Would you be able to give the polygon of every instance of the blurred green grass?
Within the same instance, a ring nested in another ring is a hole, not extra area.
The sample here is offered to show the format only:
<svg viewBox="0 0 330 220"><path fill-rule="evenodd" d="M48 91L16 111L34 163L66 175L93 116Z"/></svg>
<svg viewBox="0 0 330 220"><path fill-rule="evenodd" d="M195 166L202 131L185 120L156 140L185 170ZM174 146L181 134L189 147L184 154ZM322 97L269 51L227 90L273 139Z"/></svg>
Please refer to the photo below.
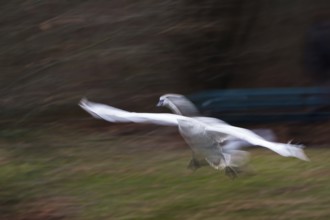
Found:
<svg viewBox="0 0 330 220"><path fill-rule="evenodd" d="M1 131L0 152L0 219L150 219L317 219L329 219L330 213L328 206L330 199L329 173L330 169L330 150L323 148L307 148L307 153L312 161L308 163L290 158L284 158L264 149L251 149L253 174L244 175L234 180L229 179L222 173L208 167L192 172L186 169L190 156L189 150L175 132L159 129L119 135L113 131L116 127L100 130L81 128L72 129L60 126L43 127Z"/></svg>

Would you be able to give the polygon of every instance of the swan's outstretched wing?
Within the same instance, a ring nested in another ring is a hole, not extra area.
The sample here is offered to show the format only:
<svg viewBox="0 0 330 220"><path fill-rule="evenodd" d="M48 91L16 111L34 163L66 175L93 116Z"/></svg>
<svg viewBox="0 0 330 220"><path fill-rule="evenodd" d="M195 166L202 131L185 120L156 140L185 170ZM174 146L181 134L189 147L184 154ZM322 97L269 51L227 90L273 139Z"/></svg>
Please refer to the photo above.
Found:
<svg viewBox="0 0 330 220"><path fill-rule="evenodd" d="M184 117L184 116L177 115L164 113L138 113L125 111L114 107L102 104L91 102L85 99L82 99L79 104L80 108L81 107L89 113L96 118L100 118L110 122L125 123L125 122L144 123L172 126L177 126L178 122L177 119Z"/></svg>
<svg viewBox="0 0 330 220"><path fill-rule="evenodd" d="M206 131L210 133L226 133L246 141L254 145L265 147L285 157L295 157L304 160L308 161L309 160L305 154L304 155L303 146L301 145L297 145L272 142L268 141L249 130L247 129L242 128L233 126L226 124L219 124L213 125L215 124L211 125L206 125Z"/></svg>
<svg viewBox="0 0 330 220"><path fill-rule="evenodd" d="M259 136L251 131L246 129L233 126L226 124L212 123L211 121L208 123L202 122L199 120L179 115L173 114L149 113L139 113L129 112L106 105L90 102L83 98L79 104L81 107L95 117L103 119L107 121L121 123L125 122L144 123L163 125L174 126L178 126L178 120L182 122L187 122L194 126L201 125L205 127L205 131L211 135L214 133L221 133L228 134L249 142L252 144L262 146L268 148L281 155L287 157L295 157L304 160L308 160L308 159L299 145L295 145L278 143L268 141Z"/></svg>

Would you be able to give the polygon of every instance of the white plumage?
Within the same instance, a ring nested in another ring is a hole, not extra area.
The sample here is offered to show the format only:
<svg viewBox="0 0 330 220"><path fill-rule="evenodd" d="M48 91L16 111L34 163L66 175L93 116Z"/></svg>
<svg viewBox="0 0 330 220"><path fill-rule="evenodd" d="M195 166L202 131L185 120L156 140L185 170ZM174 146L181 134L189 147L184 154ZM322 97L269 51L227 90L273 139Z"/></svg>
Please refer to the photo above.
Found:
<svg viewBox="0 0 330 220"><path fill-rule="evenodd" d="M189 117L175 114L161 113L139 113L126 111L110 106L91 102L83 98L78 105L88 112L93 116L110 122L121 123L133 122L136 123L145 123L169 126L178 126L179 132L191 148L194 154L204 157L207 162L213 167L217 169L223 169L230 168L226 155L221 152L221 147L217 138L221 135L229 135L246 141L252 144L267 148L285 157L294 157L303 160L308 160L307 156L305 155L301 145L295 145L291 144L279 143L268 141L249 130L229 125L225 123L221 124L218 119L207 117Z"/></svg>
<svg viewBox="0 0 330 220"><path fill-rule="evenodd" d="M249 153L240 149L252 146L249 142L246 141L227 134L219 134L214 137L218 143L218 147L221 147L221 151L223 155L223 158L228 158L228 162L231 167L235 167L237 171L243 171L246 167L247 163L249 160ZM157 106L166 107L170 109L174 113L180 115L196 117L201 115L196 106L188 99L184 95L178 94L165 94L160 97ZM275 137L274 133L269 129L257 129L252 131L269 141L274 141ZM193 155L192 161L196 161L195 164L190 163L189 169L190 168L195 170L203 165L200 159L197 159L195 153ZM203 118L206 123L210 122L214 124L228 124L222 120L211 118Z"/></svg>

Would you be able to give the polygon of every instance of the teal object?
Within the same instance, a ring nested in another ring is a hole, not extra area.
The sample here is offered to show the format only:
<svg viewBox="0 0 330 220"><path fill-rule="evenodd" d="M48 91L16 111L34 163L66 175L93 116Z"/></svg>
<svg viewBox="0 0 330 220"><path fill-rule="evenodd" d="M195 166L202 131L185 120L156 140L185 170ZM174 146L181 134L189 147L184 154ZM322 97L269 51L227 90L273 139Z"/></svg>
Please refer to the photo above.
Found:
<svg viewBox="0 0 330 220"><path fill-rule="evenodd" d="M286 121L314 121L328 119L330 118L330 89L323 87L287 87L285 88L259 88L237 89L216 90L204 91L193 94L187 96L198 108L201 112L210 116L216 117L229 122L263 122Z"/></svg>

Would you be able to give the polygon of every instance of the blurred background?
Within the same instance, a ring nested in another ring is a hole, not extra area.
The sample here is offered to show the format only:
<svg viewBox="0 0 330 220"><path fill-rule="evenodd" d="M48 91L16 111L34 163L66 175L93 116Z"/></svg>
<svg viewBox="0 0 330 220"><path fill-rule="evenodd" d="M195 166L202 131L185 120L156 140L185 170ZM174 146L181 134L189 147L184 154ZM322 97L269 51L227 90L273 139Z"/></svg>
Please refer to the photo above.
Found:
<svg viewBox="0 0 330 220"><path fill-rule="evenodd" d="M189 94L211 89L321 86L305 63L306 33L318 19L326 19L329 13L329 0L165 0L161 1L149 0L69 0L14 0L1 2L0 12L0 104L1 110L0 195L0 217L7 219L160 219L219 219L216 213L222 213L224 219L239 219L243 216L253 219L272 219L268 214L273 212L273 219L298 219L305 217L309 219L329 219L330 214L323 205L329 202L329 192L323 182L329 168L328 152L322 149L323 161L316 168L311 165L301 165L308 173L301 174L300 178L308 178L316 169L319 182L311 187L317 198L307 196L299 197L301 192L310 195L308 183L290 179L297 170L286 170L288 176L284 179L279 172L274 175L283 181L276 185L272 171L267 172L263 162L275 155L257 151L256 166L269 176L264 179L260 176L218 188L227 179L212 171L202 172L192 175L184 169L191 155L174 129L140 125L111 125L105 122L95 120L80 109L77 104L82 97L132 111L161 112L155 106L160 95L167 93ZM311 147L327 147L329 139L329 122L323 121L315 123L277 123L246 126L252 128L260 126L274 129L280 140L287 141L292 138ZM242 193L252 192L246 198L250 205L245 205L232 193L238 186ZM276 195L292 197L300 198L271 203L270 198ZM306 208L312 203L313 216L302 210L292 213L291 208L302 207ZM271 191L264 189L257 193L263 200L258 200L252 195L262 185L274 187ZM219 202L213 191L220 191L225 199ZM205 196L198 200L193 199L202 192ZM206 183L210 188L197 188ZM190 192L197 186L195 194ZM285 186L289 182L294 186ZM271 165L271 170L278 165ZM164 173L160 177L155 174Z"/></svg>
<svg viewBox="0 0 330 220"><path fill-rule="evenodd" d="M314 83L304 73L302 63L305 33L314 20L316 14L328 6L328 1L310 1L306 0L274 1L207 0L203 1L186 0L172 1L85 1L78 0L72 1L17 1L2 4L1 11L1 97L2 108L30 108L42 110L63 105L71 105L83 96L127 107L136 106L137 109L150 109L161 94L171 92L187 94L205 89L308 86Z"/></svg>

